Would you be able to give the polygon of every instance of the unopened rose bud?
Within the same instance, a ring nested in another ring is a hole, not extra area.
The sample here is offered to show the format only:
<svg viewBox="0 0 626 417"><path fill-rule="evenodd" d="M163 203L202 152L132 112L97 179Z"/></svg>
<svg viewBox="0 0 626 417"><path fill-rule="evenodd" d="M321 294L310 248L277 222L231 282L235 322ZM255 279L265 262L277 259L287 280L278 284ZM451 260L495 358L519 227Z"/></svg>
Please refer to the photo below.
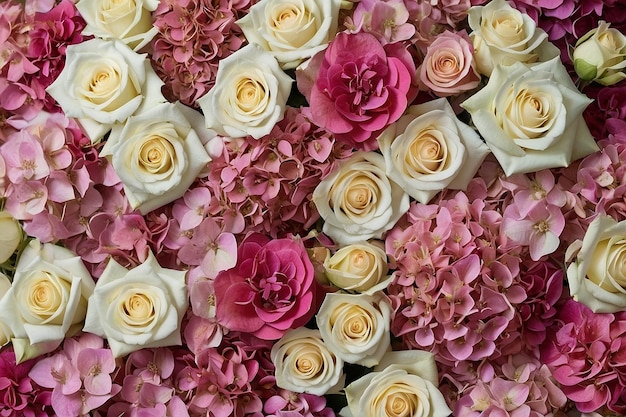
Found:
<svg viewBox="0 0 626 417"><path fill-rule="evenodd" d="M579 77L587 81L595 81L603 85L612 85L626 78L626 73L622 72L626 66L626 37L616 29L609 28L609 24L603 21L600 21L598 28L592 30L579 39L573 53L573 57L575 70Z"/></svg>

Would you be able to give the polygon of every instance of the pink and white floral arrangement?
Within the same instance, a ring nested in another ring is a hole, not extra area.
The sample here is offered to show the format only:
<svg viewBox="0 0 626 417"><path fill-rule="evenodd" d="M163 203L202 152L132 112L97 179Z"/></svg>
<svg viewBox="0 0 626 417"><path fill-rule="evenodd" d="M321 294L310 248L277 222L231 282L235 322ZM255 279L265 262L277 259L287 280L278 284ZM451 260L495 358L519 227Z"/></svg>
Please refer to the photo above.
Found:
<svg viewBox="0 0 626 417"><path fill-rule="evenodd" d="M616 416L626 413L626 5L618 0L77 0L11 0L0 3L0 346L0 416L294 417L299 416L481 417Z"/></svg>

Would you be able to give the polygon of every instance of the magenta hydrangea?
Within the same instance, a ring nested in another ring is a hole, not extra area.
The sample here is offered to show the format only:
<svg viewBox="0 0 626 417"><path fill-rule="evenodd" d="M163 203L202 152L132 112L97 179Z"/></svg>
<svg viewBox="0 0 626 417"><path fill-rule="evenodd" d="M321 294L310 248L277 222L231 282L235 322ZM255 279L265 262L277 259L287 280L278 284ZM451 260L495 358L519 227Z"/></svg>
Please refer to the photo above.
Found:
<svg viewBox="0 0 626 417"><path fill-rule="evenodd" d="M50 414L51 396L51 391L42 387L29 377L29 373L37 361L31 360L16 364L16 359L14 351L11 347L5 347L0 352L0 414L4 417L30 416L35 417L46 417Z"/></svg>

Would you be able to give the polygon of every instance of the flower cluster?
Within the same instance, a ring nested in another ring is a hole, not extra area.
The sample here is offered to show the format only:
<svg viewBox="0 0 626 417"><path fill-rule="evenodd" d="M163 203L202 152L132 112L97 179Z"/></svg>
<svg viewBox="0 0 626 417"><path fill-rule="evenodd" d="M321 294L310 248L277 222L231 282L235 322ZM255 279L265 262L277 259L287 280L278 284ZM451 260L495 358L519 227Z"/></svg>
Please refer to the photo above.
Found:
<svg viewBox="0 0 626 417"><path fill-rule="evenodd" d="M625 413L626 245L626 100L626 8L615 0L530 1L526 0L79 0L11 0L0 5L0 349L0 416L330 417L334 416L471 417L503 416L540 417Z"/></svg>

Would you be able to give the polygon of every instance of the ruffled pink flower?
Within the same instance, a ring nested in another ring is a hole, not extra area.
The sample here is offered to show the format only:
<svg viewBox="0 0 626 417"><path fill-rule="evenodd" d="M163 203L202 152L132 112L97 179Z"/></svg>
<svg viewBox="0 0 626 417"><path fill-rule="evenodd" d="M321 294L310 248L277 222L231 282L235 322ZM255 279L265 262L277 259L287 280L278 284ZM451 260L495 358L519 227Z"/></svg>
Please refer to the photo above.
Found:
<svg viewBox="0 0 626 417"><path fill-rule="evenodd" d="M392 123L398 120L417 93L414 61L401 43L388 44L383 47L373 35L366 33L339 33L326 50L313 57L306 70L298 76L298 88L308 99L313 122L334 134L337 139L364 150L374 150L377 146L376 135ZM312 79L313 85L306 85Z"/></svg>
<svg viewBox="0 0 626 417"><path fill-rule="evenodd" d="M271 240L261 235L252 235L239 245L236 267L219 273L215 279L216 316L219 323L229 329L249 333L266 340L277 340L288 330L304 325L315 313L317 285L314 275L314 269L302 243L294 238L287 238Z"/></svg>
<svg viewBox="0 0 626 417"><path fill-rule="evenodd" d="M44 389L29 377L29 373L35 363L34 359L17 364L13 349L9 347L4 347L0 353L0 414L4 417L32 416L33 417L45 417L49 415L46 409L51 403L51 395L50 391Z"/></svg>

